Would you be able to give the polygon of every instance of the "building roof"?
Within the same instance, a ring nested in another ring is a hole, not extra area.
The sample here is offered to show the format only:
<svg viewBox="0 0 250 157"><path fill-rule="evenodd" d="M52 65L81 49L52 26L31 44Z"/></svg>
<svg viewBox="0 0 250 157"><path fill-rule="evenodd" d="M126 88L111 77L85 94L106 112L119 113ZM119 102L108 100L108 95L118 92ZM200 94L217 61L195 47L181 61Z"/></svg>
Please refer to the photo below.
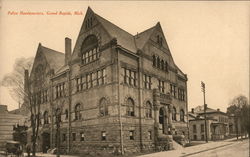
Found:
<svg viewBox="0 0 250 157"><path fill-rule="evenodd" d="M117 39L117 43L127 49L133 52L137 52L137 49L135 44L134 37L133 35L129 33L112 23L100 16L96 14L95 14L97 19L102 25L109 34L112 37Z"/></svg>
<svg viewBox="0 0 250 157"><path fill-rule="evenodd" d="M42 46L41 45L42 51L43 53L46 58L47 61L51 68L52 68L56 71L61 67L64 65L64 60L65 56L64 53L56 51L52 49Z"/></svg>
<svg viewBox="0 0 250 157"><path fill-rule="evenodd" d="M147 42L154 31L156 27L157 26L154 26L134 36L135 38L136 45L138 49L142 49L146 43Z"/></svg>
<svg viewBox="0 0 250 157"><path fill-rule="evenodd" d="M225 114L227 114L223 112L217 109L217 110L211 108L207 108L206 111L207 114L216 113ZM204 114L204 109L200 110L195 113L200 114Z"/></svg>

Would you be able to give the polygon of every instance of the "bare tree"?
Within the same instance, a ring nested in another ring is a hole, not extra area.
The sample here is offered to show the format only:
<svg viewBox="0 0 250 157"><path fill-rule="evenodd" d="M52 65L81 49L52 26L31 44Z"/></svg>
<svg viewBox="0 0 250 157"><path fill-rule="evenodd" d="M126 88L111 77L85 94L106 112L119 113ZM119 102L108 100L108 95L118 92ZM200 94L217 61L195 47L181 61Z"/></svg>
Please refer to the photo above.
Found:
<svg viewBox="0 0 250 157"><path fill-rule="evenodd" d="M249 135L250 129L250 121L249 117L250 115L249 108L250 110L249 102L246 96L240 95L236 97L230 102L228 109L227 107L227 113L230 114L234 114L236 118L236 131L238 132L239 127L241 127L241 136L244 133L248 133ZM240 125L237 124L238 120L239 118L240 124ZM238 137L238 134L237 135Z"/></svg>
<svg viewBox="0 0 250 157"><path fill-rule="evenodd" d="M33 63L34 58L32 57L28 58L17 58L13 67L13 71L10 73L5 75L1 81L0 81L1 86L6 87L7 87L12 98L18 103L23 104L25 92L24 91L24 69L28 69L28 71L32 71L31 70Z"/></svg>
<svg viewBox="0 0 250 157"><path fill-rule="evenodd" d="M31 78L29 74L31 70L33 63L34 58L18 58L15 63L14 66L13 72L4 76L4 77L1 81L1 85L5 87L8 87L10 93L13 99L22 104L22 108L23 108L27 109L30 113L30 117L32 136L31 134L32 149L32 153L33 157L35 157L37 146L36 144L40 126L41 120L40 106L42 98L42 93L45 86L45 79L44 75L45 69L41 64L34 68L32 74L33 72L34 77Z"/></svg>

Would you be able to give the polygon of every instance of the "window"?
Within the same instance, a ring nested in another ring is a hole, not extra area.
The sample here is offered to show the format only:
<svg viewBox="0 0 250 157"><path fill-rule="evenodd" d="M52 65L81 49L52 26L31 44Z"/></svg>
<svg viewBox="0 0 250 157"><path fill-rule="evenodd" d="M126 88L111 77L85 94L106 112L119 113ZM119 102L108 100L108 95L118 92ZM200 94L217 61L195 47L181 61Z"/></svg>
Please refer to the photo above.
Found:
<svg viewBox="0 0 250 157"><path fill-rule="evenodd" d="M164 69L167 73L168 71L168 63L169 62L165 61L165 69Z"/></svg>
<svg viewBox="0 0 250 157"><path fill-rule="evenodd" d="M76 104L75 109L75 120L77 120L81 119L80 108L80 104Z"/></svg>
<svg viewBox="0 0 250 157"><path fill-rule="evenodd" d="M61 112L60 108L57 108L55 113L56 117L56 122L61 122Z"/></svg>
<svg viewBox="0 0 250 157"><path fill-rule="evenodd" d="M157 69L158 67L160 70L161 65L160 67L161 62L160 64L160 59L161 58L157 57Z"/></svg>
<svg viewBox="0 0 250 157"><path fill-rule="evenodd" d="M144 84L144 88L149 89L151 89L151 84L152 84L151 80L151 76L147 76L145 73L143 77Z"/></svg>
<svg viewBox="0 0 250 157"><path fill-rule="evenodd" d="M105 68L94 72L92 72L84 76L82 76L78 78L76 78L76 84L77 92L81 91L82 90L88 89L92 87L99 86L97 85L102 85L106 83L106 70Z"/></svg>
<svg viewBox="0 0 250 157"><path fill-rule="evenodd" d="M184 122L184 110L182 108L180 111L180 121Z"/></svg>
<svg viewBox="0 0 250 157"><path fill-rule="evenodd" d="M80 141L84 141L85 140L85 136L83 132L81 132L80 135Z"/></svg>
<svg viewBox="0 0 250 157"><path fill-rule="evenodd" d="M193 125L193 133L197 133L197 130L196 125Z"/></svg>
<svg viewBox="0 0 250 157"><path fill-rule="evenodd" d="M67 138L66 134L63 134L62 140L64 143L67 139Z"/></svg>
<svg viewBox="0 0 250 157"><path fill-rule="evenodd" d="M130 140L134 140L134 131L129 131L129 138Z"/></svg>
<svg viewBox="0 0 250 157"><path fill-rule="evenodd" d="M179 88L178 91L178 99L182 101L186 100L185 99L185 93L184 89Z"/></svg>
<svg viewBox="0 0 250 157"><path fill-rule="evenodd" d="M43 117L44 115L44 124L49 124L49 122L48 111L45 111Z"/></svg>
<svg viewBox="0 0 250 157"><path fill-rule="evenodd" d="M148 139L151 140L152 140L152 131L148 131Z"/></svg>
<svg viewBox="0 0 250 157"><path fill-rule="evenodd" d="M202 136L201 134L201 140L204 140L205 139L203 134Z"/></svg>
<svg viewBox="0 0 250 157"><path fill-rule="evenodd" d="M68 118L68 110L66 108L65 113L65 120L69 119Z"/></svg>
<svg viewBox="0 0 250 157"><path fill-rule="evenodd" d="M65 96L65 83L61 83L55 86L56 95L56 98L59 98Z"/></svg>
<svg viewBox="0 0 250 157"><path fill-rule="evenodd" d="M72 133L72 141L76 141L76 133Z"/></svg>
<svg viewBox="0 0 250 157"><path fill-rule="evenodd" d="M165 61L161 60L161 70L162 70L166 69L164 68L165 66L164 62Z"/></svg>
<svg viewBox="0 0 250 157"><path fill-rule="evenodd" d="M155 68L157 64L156 63L156 56L154 54L152 58L153 58L153 66L155 66Z"/></svg>
<svg viewBox="0 0 250 157"><path fill-rule="evenodd" d="M194 137L194 140L197 140L197 135L194 135L193 139Z"/></svg>
<svg viewBox="0 0 250 157"><path fill-rule="evenodd" d="M177 96L176 86L172 84L170 84L170 92L173 97L176 98Z"/></svg>
<svg viewBox="0 0 250 157"><path fill-rule="evenodd" d="M146 117L148 118L152 118L152 106L150 102L148 100L146 103Z"/></svg>
<svg viewBox="0 0 250 157"><path fill-rule="evenodd" d="M125 68L123 68L123 70L124 74L123 72L124 78L124 83L127 84L134 86L137 86L137 81L136 83L137 79L136 72Z"/></svg>
<svg viewBox="0 0 250 157"><path fill-rule="evenodd" d="M104 69L100 69L102 70L97 71L97 85L100 85L105 84L106 78L106 70Z"/></svg>
<svg viewBox="0 0 250 157"><path fill-rule="evenodd" d="M106 131L102 131L101 134L101 140L106 140Z"/></svg>
<svg viewBox="0 0 250 157"><path fill-rule="evenodd" d="M106 99L104 98L103 97L100 101L100 107L99 105L100 109L100 116L104 116L108 115L108 103Z"/></svg>
<svg viewBox="0 0 250 157"><path fill-rule="evenodd" d="M176 109L177 108L173 107L172 114L172 120L175 120L176 122Z"/></svg>
<svg viewBox="0 0 250 157"><path fill-rule="evenodd" d="M203 133L205 129L204 128L204 124L201 124L201 133Z"/></svg>
<svg viewBox="0 0 250 157"><path fill-rule="evenodd" d="M164 81L158 80L159 83L158 88L160 92L164 93L165 90Z"/></svg>
<svg viewBox="0 0 250 157"><path fill-rule="evenodd" d="M163 40L161 36L159 35L157 35L157 44L158 42L159 46L162 46L163 42Z"/></svg>
<svg viewBox="0 0 250 157"><path fill-rule="evenodd" d="M85 64L92 62L96 60L100 57L100 54L98 46L98 40L96 36L94 35L89 35L84 41L81 48L82 63Z"/></svg>
<svg viewBox="0 0 250 157"><path fill-rule="evenodd" d="M134 108L134 102L132 98L128 98L127 101L127 115L130 116L135 116L135 111L134 113L135 108L134 110L135 106Z"/></svg>

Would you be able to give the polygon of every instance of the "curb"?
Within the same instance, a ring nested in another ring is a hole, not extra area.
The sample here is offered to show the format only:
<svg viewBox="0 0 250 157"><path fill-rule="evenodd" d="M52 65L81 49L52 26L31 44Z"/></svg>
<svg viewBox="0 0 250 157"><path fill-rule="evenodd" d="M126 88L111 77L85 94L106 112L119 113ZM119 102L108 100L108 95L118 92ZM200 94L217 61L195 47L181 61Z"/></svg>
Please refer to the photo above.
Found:
<svg viewBox="0 0 250 157"><path fill-rule="evenodd" d="M234 144L235 143L230 143L228 144L223 145L216 147L211 148L204 150L202 150L197 152L186 154L179 157L184 157L197 154L200 153L212 150L223 147Z"/></svg>

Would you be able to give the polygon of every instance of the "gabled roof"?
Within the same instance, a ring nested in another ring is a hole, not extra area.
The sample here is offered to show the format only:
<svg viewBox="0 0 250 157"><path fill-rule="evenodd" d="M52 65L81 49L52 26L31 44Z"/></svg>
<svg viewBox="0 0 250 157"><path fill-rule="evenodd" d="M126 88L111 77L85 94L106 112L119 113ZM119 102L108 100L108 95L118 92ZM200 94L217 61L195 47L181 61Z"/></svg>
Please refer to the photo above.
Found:
<svg viewBox="0 0 250 157"><path fill-rule="evenodd" d="M97 19L102 25L109 34L112 37L117 39L117 43L123 47L133 52L137 52L137 49L135 44L134 37L133 35L127 32L114 24L103 18L97 14L95 14L95 15Z"/></svg>
<svg viewBox="0 0 250 157"><path fill-rule="evenodd" d="M142 49L146 43L147 42L154 31L156 27L157 26L154 26L134 36L135 38L136 45L138 49Z"/></svg>
<svg viewBox="0 0 250 157"><path fill-rule="evenodd" d="M64 65L64 60L65 56L64 53L56 51L46 47L42 46L41 47L42 51L44 55L45 56L47 61L51 68L52 68L56 71L61 67Z"/></svg>

